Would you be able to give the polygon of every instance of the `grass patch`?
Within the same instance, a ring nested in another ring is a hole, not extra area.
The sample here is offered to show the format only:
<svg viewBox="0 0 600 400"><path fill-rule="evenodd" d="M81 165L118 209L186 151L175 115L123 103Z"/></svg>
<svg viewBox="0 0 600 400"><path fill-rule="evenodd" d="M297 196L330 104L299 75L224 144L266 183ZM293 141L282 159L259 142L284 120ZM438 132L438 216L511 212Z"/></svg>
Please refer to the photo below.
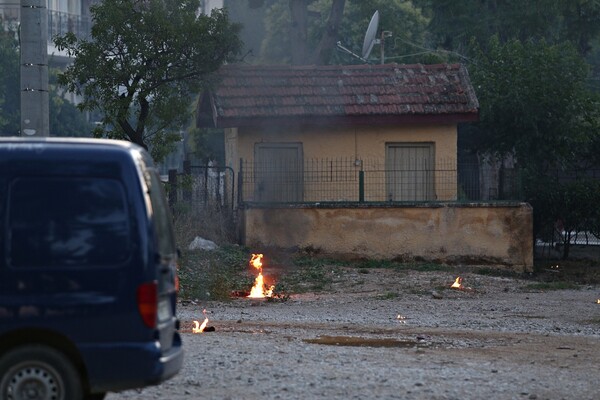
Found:
<svg viewBox="0 0 600 400"><path fill-rule="evenodd" d="M434 271L452 271L454 267L434 262L402 262L390 260L370 260L360 260L354 263L346 264L349 266L358 268L360 273L363 270L378 268L387 269L391 269L399 271L410 270L423 272Z"/></svg>
<svg viewBox="0 0 600 400"><path fill-rule="evenodd" d="M179 266L180 289L179 297L184 300L222 300L229 299L232 290L238 290L242 288L251 287L253 278L243 272L247 271L248 252L238 246L224 246L214 251L183 251Z"/></svg>
<svg viewBox="0 0 600 400"><path fill-rule="evenodd" d="M231 300L231 293L235 291L249 291L253 284L256 277L255 271L248 265L252 252L246 248L234 245L225 245L213 251L183 251L179 267L180 289L179 297L183 300ZM294 267L277 267L278 262L274 260L268 260L270 265L264 265L263 273L266 281L275 277L275 295L283 296L288 294L323 290L331 286L334 276L338 275L337 266L329 264L330 260L319 260L303 257L294 261Z"/></svg>
<svg viewBox="0 0 600 400"><path fill-rule="evenodd" d="M474 273L480 275L485 276L504 277L511 278L515 278L519 276L519 274L506 268L506 269L501 268L481 267L482 268L477 268L473 270Z"/></svg>
<svg viewBox="0 0 600 400"><path fill-rule="evenodd" d="M401 264L401 267L396 269L405 270L413 270L422 272L435 271L454 271L455 268L450 266L438 263L426 262L419 263L407 263Z"/></svg>
<svg viewBox="0 0 600 400"><path fill-rule="evenodd" d="M400 297L400 295L396 292L389 291L385 293L377 296L377 299L384 300L392 300Z"/></svg>
<svg viewBox="0 0 600 400"><path fill-rule="evenodd" d="M304 257L300 260L294 260L295 267L281 276L276 287L276 291L282 291L292 293L302 293L312 291L319 291L331 286L337 267L329 265L325 260L313 260L309 263Z"/></svg>

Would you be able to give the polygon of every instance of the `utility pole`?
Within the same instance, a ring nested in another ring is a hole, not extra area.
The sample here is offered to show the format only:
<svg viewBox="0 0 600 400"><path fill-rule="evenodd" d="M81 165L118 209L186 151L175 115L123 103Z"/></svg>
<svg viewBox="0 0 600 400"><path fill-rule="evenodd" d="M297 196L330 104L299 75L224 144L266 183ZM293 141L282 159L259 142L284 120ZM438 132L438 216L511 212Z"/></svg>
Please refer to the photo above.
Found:
<svg viewBox="0 0 600 400"><path fill-rule="evenodd" d="M48 24L46 0L21 0L20 21L20 68L21 132L22 136L49 136L49 105L48 82L48 61L47 48Z"/></svg>

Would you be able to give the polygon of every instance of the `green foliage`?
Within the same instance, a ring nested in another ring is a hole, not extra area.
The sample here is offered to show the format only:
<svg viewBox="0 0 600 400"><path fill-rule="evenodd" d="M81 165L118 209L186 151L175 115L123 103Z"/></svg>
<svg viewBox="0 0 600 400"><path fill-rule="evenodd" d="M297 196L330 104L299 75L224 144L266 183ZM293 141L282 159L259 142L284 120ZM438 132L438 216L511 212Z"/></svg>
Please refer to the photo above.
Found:
<svg viewBox="0 0 600 400"><path fill-rule="evenodd" d="M287 64L291 63L289 26L291 21L287 0L279 0L270 6L266 13L264 25L265 23L266 36L262 43L259 58L260 62L264 64Z"/></svg>
<svg viewBox="0 0 600 400"><path fill-rule="evenodd" d="M598 135L598 98L585 87L589 71L588 66L571 44L549 45L543 42L522 42L515 40L503 44L494 36L487 45L487 51L474 45L475 61L469 69L480 103L480 128L473 139L474 147L480 151L493 153L502 157L513 153L522 167L542 172L551 167L557 166L566 167L581 159L573 156L581 153Z"/></svg>
<svg viewBox="0 0 600 400"><path fill-rule="evenodd" d="M203 129L190 129L188 132L189 139L187 148L188 148L194 159L198 160L199 162L204 163L208 160L216 160L218 165L225 165L225 151L224 144L225 142L223 129L201 128Z"/></svg>
<svg viewBox="0 0 600 400"><path fill-rule="evenodd" d="M76 61L59 76L59 82L69 90L83 96L83 101L78 105L81 110L98 110L102 112L102 125L95 134L99 136L127 139L153 150L153 155L157 161L168 151L168 146L180 138L176 133L182 130L189 121L193 94L211 85L211 74L225 62L234 60L242 46L238 33L241 27L231 23L225 10L213 10L210 16L197 14L199 0L153 0L142 2L131 0L106 0L91 7L90 11L94 22L90 39L77 39L71 32L53 39L58 49L63 50Z"/></svg>
<svg viewBox="0 0 600 400"><path fill-rule="evenodd" d="M562 246L564 259L568 259L571 243L571 232L582 231L588 231L595 234L600 233L600 206L600 181L594 179L582 178L561 182L552 178L537 178L530 186L531 197L530 201L535 211L536 223L538 227L548 226L560 231L552 233ZM566 232L564 236L557 237L555 233Z"/></svg>
<svg viewBox="0 0 600 400"><path fill-rule="evenodd" d="M431 13L431 22L429 29L435 42L440 44L443 48L458 51L463 53L467 51L471 40L476 40L481 47L485 47L490 36L498 35L501 42L513 40L527 41L532 39L537 41L542 40L553 44L570 41L583 56L591 50L591 40L600 33L600 2L585 0L506 0L502 1L492 0L421 0L417 2Z"/></svg>
<svg viewBox="0 0 600 400"><path fill-rule="evenodd" d="M377 268L393 269L399 271L408 270L423 271L421 272L432 271L441 271L452 270L452 268L443 264L431 262L403 262L391 260L385 260L368 259L355 262L355 267L368 271L368 269Z"/></svg>
<svg viewBox="0 0 600 400"><path fill-rule="evenodd" d="M15 32L3 29L2 24L0 24L0 136L7 135L17 135L20 129L20 111L19 107L20 103L19 76L19 56L18 43L15 37Z"/></svg>
<svg viewBox="0 0 600 400"><path fill-rule="evenodd" d="M84 114L73 104L63 98L62 93L56 84L57 74L60 72L56 69L50 69L49 74L49 114L50 136L69 137L88 137L92 136L93 129L93 125L87 121Z"/></svg>
<svg viewBox="0 0 600 400"><path fill-rule="evenodd" d="M180 297L185 300L230 300L232 291L252 284L243 274L247 267L248 259L241 257L241 248L234 246L224 246L214 251L183 251L179 267L180 289Z"/></svg>
<svg viewBox="0 0 600 400"><path fill-rule="evenodd" d="M328 265L322 260L315 260L314 264L304 264L293 269L280 277L276 286L276 292L301 293L311 291L319 291L329 287L333 281L332 276L336 268Z"/></svg>
<svg viewBox="0 0 600 400"><path fill-rule="evenodd" d="M407 0L350 0L347 5L342 23L340 27L340 40L357 54L361 55L365 33L371 18L375 10L379 11L380 19L379 23L378 38L381 38L381 31L391 32L391 36L384 38L385 62L411 63L426 62L431 63L440 62L441 58L432 54L425 46L427 29L429 19L425 17L421 9L415 6L413 1ZM349 57L344 53L334 53L335 61L340 64L351 63L362 63L362 61ZM381 63L380 45L375 45L369 58L371 62L376 64Z"/></svg>
<svg viewBox="0 0 600 400"><path fill-rule="evenodd" d="M380 11L380 30L390 31L393 35L385 39L385 53L387 61L410 62L421 62L430 53L421 47L424 42L428 20L412 2L407 0L348 0L345 7L343 18L339 27L338 36L343 45L359 55L361 55L364 36L370 20L375 10ZM291 22L288 0L276 0L267 11L265 20L266 34L261 50L261 59L263 63L290 63L292 48L289 36L289 26ZM308 23L307 44L308 49L315 49L327 27L327 22L332 4L332 0L319 0L308 3L309 19ZM346 64L361 63L363 62L347 54L333 51L329 59L329 64ZM379 49L377 45L371 56L373 62L380 63Z"/></svg>
<svg viewBox="0 0 600 400"><path fill-rule="evenodd" d="M473 150L494 155L498 158L515 157L520 172L524 198L533 205L534 213L534 236L541 232L542 227L553 227L556 221L562 221L565 231L586 229L595 226L600 195L597 181L579 179L563 181L558 179L564 171L583 170L597 163L600 150L600 97L588 88L589 66L571 43L552 45L543 42L512 40L504 43L496 36L490 40L485 49L473 44L475 61L469 68L480 103L480 122L467 134ZM564 258L569 254L569 237L565 237Z"/></svg>
<svg viewBox="0 0 600 400"><path fill-rule="evenodd" d="M13 31L3 29L0 25L0 136L20 136L20 63L19 44ZM90 136L92 128L82 113L71 103L62 97L63 93L58 90L55 84L56 70L50 69L49 74L49 136Z"/></svg>

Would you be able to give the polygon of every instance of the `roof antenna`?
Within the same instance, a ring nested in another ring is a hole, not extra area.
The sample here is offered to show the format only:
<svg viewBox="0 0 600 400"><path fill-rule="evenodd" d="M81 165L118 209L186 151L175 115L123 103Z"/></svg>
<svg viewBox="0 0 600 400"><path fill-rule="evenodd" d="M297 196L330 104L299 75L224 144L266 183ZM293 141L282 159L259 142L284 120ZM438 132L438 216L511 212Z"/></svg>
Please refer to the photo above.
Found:
<svg viewBox="0 0 600 400"><path fill-rule="evenodd" d="M379 22L379 12L377 9L372 16L365 35L362 48L362 58L367 60L375 44L379 44L382 42L375 37L377 33Z"/></svg>
<svg viewBox="0 0 600 400"><path fill-rule="evenodd" d="M384 38L393 36L391 31L381 31L381 38L376 38L379 22L379 12L377 9L372 16L364 38L361 55L357 55L350 50L342 46L341 42L337 42L337 47L355 57L368 64L368 59L375 44L380 44L381 60L381 64L384 64Z"/></svg>

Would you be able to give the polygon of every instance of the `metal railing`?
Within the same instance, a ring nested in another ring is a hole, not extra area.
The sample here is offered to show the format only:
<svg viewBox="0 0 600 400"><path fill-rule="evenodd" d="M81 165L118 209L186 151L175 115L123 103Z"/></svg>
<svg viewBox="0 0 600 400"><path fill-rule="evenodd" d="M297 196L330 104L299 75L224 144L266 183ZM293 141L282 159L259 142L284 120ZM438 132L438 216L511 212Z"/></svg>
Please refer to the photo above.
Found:
<svg viewBox="0 0 600 400"><path fill-rule="evenodd" d="M90 36L92 23L90 18L75 14L57 11L48 10L48 41L53 42L54 37L57 35L63 35L68 32L72 32L79 38L86 38Z"/></svg>
<svg viewBox="0 0 600 400"><path fill-rule="evenodd" d="M505 170L496 176L496 181L481 185L478 164L458 164L453 160L438 161L435 168L417 168L418 162L406 162L407 168L388 168L379 161L333 158L335 159L312 159L297 161L280 159L263 162L241 160L238 185L238 202L275 202L279 203L326 202L417 202L518 200L516 174L511 170Z"/></svg>
<svg viewBox="0 0 600 400"><path fill-rule="evenodd" d="M48 23L48 34L47 39L48 43L53 43L53 40L56 35L63 35L68 32L73 32L79 38L86 38L90 35L91 31L92 22L90 17L66 12L48 9L47 13ZM6 29L17 31L19 26L20 18L20 3L16 2L0 4L0 20Z"/></svg>
<svg viewBox="0 0 600 400"><path fill-rule="evenodd" d="M178 203L185 203L194 207L201 208L215 207L219 208L230 209L234 207L234 195L235 179L234 172L231 168L225 167L218 167L209 165L201 166L194 166L184 162L184 172L180 173L176 170L169 170L167 190L171 207Z"/></svg>

